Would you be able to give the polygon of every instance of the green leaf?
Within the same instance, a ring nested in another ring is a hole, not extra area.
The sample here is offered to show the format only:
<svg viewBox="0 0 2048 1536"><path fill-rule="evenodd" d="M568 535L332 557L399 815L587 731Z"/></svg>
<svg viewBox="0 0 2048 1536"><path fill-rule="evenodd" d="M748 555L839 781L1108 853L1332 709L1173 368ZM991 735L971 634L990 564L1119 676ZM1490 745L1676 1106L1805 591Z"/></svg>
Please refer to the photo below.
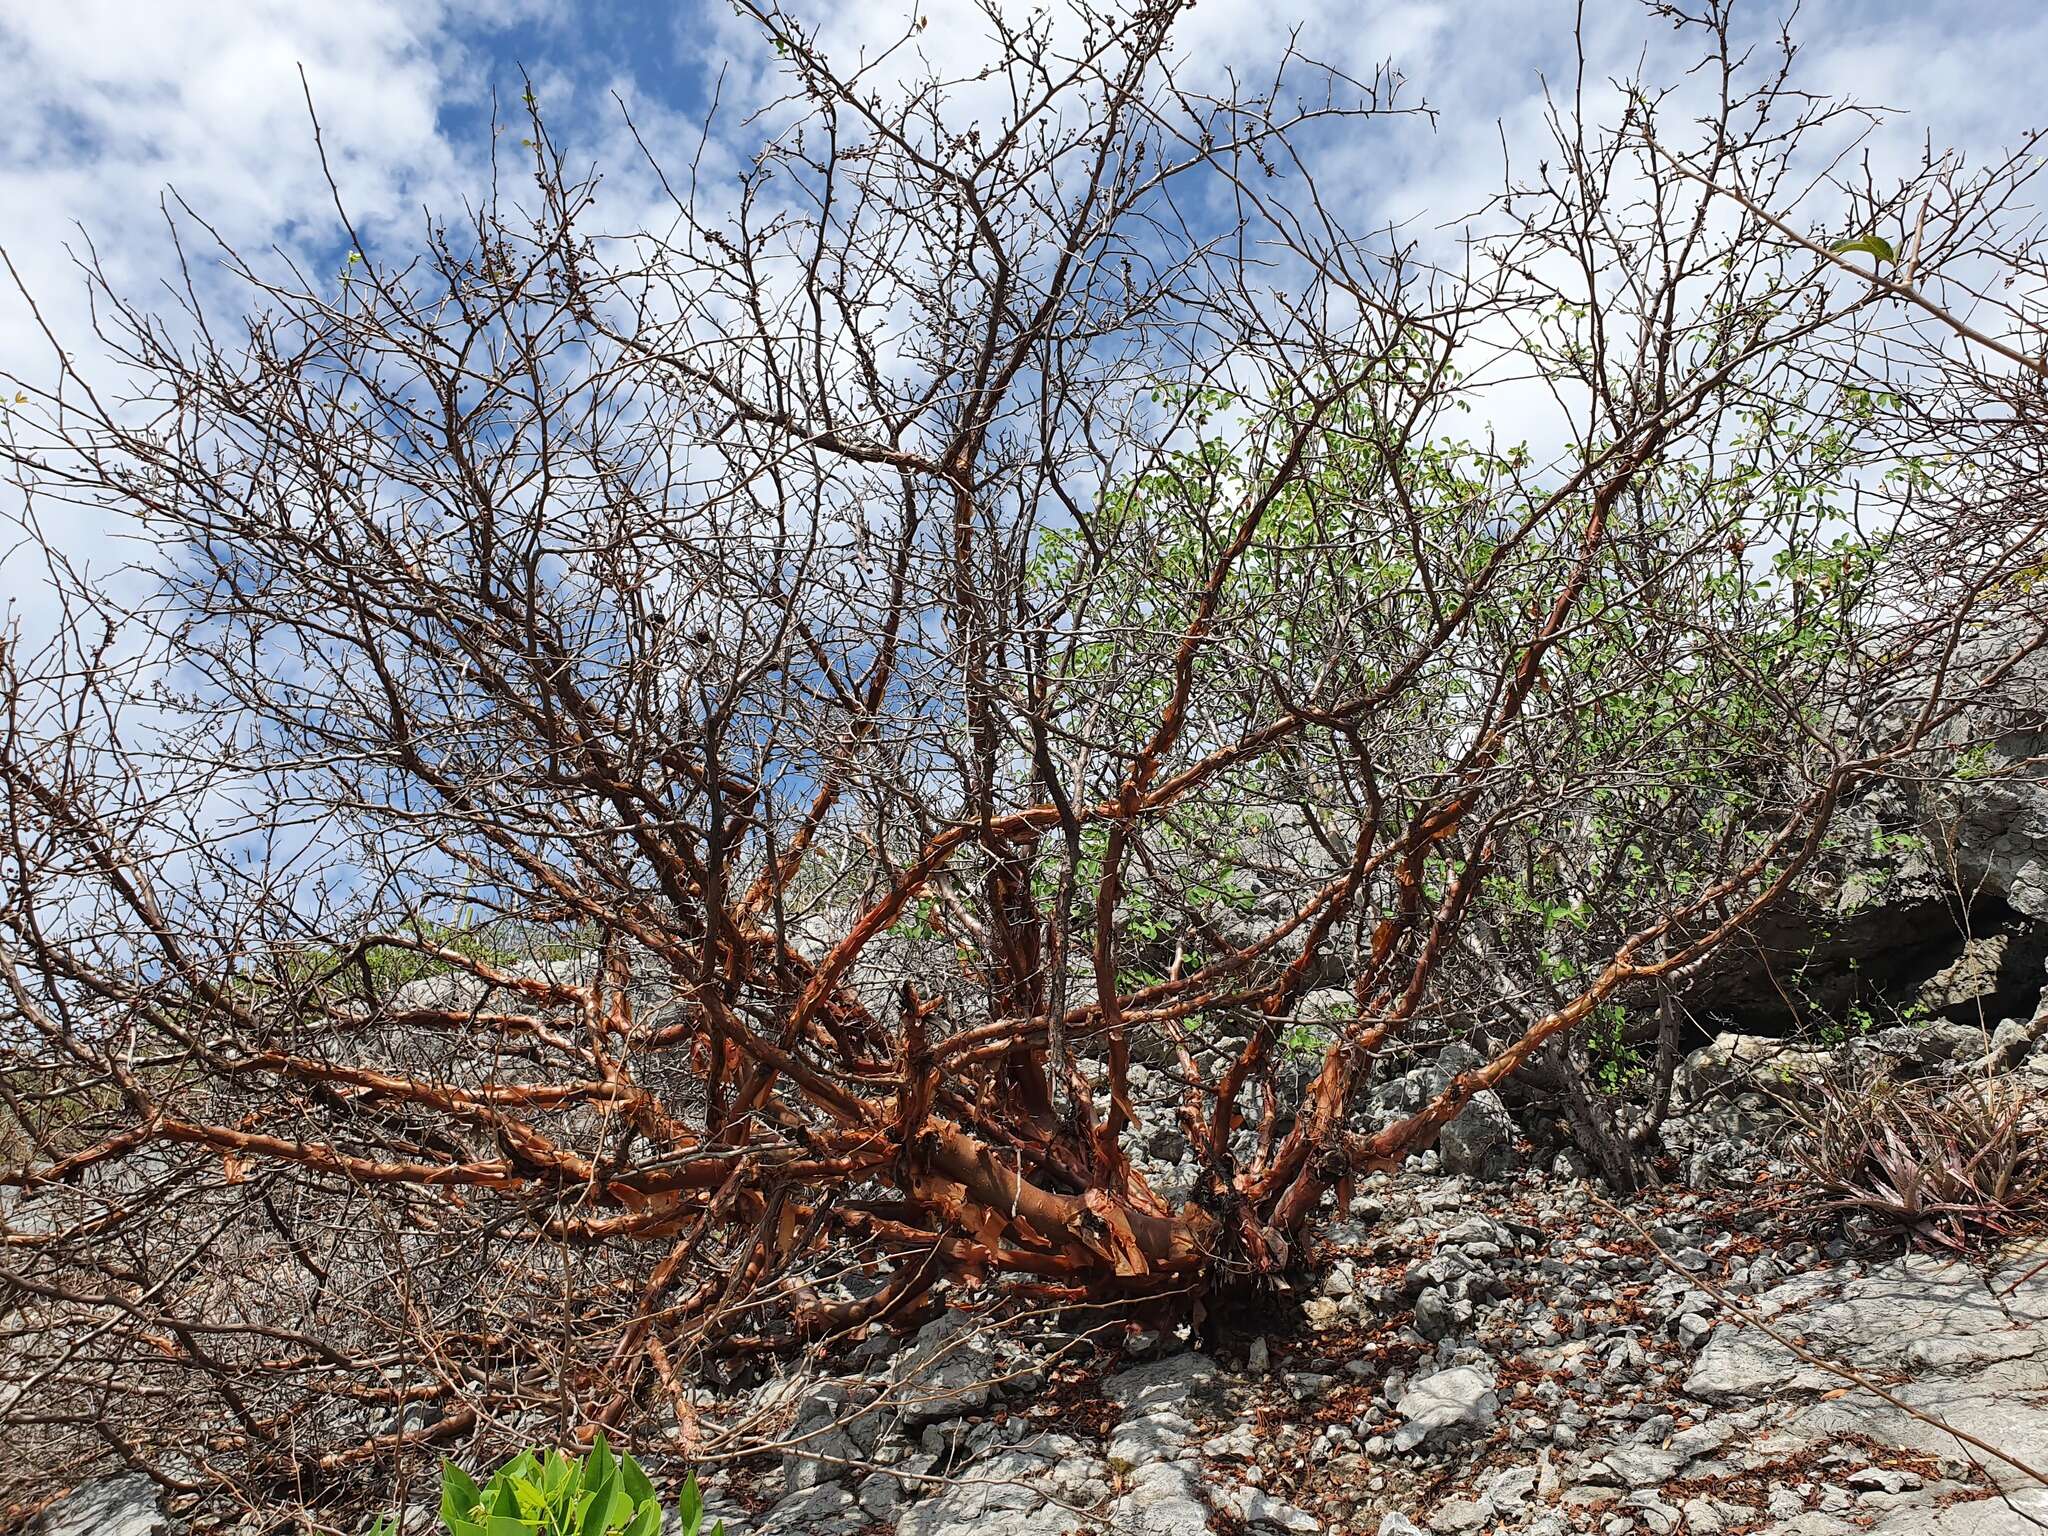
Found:
<svg viewBox="0 0 2048 1536"><path fill-rule="evenodd" d="M616 1484L616 1480L608 1480L604 1487L592 1491L591 1503L585 1512L579 1528L579 1536L607 1536L626 1523L634 1509L634 1503Z"/></svg>
<svg viewBox="0 0 2048 1536"><path fill-rule="evenodd" d="M600 1429L594 1435L591 1449L583 1464L582 1473L583 1485L587 1488L596 1488L614 1478L617 1464L611 1452L606 1436Z"/></svg>
<svg viewBox="0 0 2048 1536"><path fill-rule="evenodd" d="M482 1506L488 1515L516 1516L520 1510L520 1499L518 1491L522 1481L515 1470L519 1463L515 1462L497 1472L483 1491Z"/></svg>
<svg viewBox="0 0 2048 1536"><path fill-rule="evenodd" d="M1873 232L1857 238L1837 241L1829 249L1836 254L1861 253L1870 255L1874 260L1886 263L1895 263L1897 259L1894 249L1888 241Z"/></svg>
<svg viewBox="0 0 2048 1536"><path fill-rule="evenodd" d="M453 1529L457 1518L468 1522L478 1507L484 1503L484 1496L470 1477L451 1461L444 1461L442 1468L442 1495L440 1509L442 1521Z"/></svg>
<svg viewBox="0 0 2048 1536"><path fill-rule="evenodd" d="M656 1490L632 1456L628 1454L621 1458L619 1467L620 1485L634 1506L656 1498Z"/></svg>
<svg viewBox="0 0 2048 1536"><path fill-rule="evenodd" d="M494 1516L502 1514L537 1523L546 1515L549 1500L543 1486L535 1481L521 1479L511 1481L508 1485L511 1494L513 1507L505 1510L502 1501L493 1511Z"/></svg>
<svg viewBox="0 0 2048 1536"><path fill-rule="evenodd" d="M595 1438L592 1451L582 1464L580 1472L581 1490L568 1527L575 1536L607 1536L631 1509L631 1502L619 1489L618 1466L601 1431Z"/></svg>
<svg viewBox="0 0 2048 1536"><path fill-rule="evenodd" d="M561 1451L553 1451L549 1457L540 1480L541 1491L550 1505L561 1502L577 1484L578 1464Z"/></svg>
<svg viewBox="0 0 2048 1536"><path fill-rule="evenodd" d="M681 1536L697 1536L703 1521L703 1507L701 1493L695 1474L691 1473L687 1477L678 1501L678 1517L682 1527Z"/></svg>
<svg viewBox="0 0 2048 1536"><path fill-rule="evenodd" d="M583 1458L537 1447L524 1451L499 1468L482 1490L452 1462L443 1464L442 1524L451 1536L663 1536L663 1509L652 1483L631 1455L615 1452L600 1432ZM687 1479L677 1508L685 1536L705 1536L702 1494L693 1474ZM723 1522L718 1522L708 1536L724 1536ZM370 1536L391 1536L387 1523Z"/></svg>

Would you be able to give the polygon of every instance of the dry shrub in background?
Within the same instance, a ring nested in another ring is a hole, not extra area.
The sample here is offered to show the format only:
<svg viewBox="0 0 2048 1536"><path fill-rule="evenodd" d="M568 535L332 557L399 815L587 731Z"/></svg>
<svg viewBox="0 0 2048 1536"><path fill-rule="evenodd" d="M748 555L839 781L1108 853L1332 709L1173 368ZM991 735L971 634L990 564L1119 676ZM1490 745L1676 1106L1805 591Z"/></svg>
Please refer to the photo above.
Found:
<svg viewBox="0 0 2048 1536"><path fill-rule="evenodd" d="M1896 1080L1880 1068L1837 1069L1811 1078L1789 1102L1796 1124L1787 1146L1798 1172L1793 1196L1818 1214L1845 1223L1855 1233L1957 1251L1978 1251L2048 1232L2048 1101L2027 1076Z"/></svg>

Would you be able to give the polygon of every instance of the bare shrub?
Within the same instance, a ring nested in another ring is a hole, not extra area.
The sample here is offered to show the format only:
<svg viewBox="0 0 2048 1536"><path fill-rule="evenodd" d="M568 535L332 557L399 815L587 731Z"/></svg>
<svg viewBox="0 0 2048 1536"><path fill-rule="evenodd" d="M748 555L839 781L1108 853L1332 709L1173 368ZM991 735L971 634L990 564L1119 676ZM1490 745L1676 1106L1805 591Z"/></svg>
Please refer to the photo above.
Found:
<svg viewBox="0 0 2048 1536"><path fill-rule="evenodd" d="M1659 139L1656 91L1559 106L1552 142L1451 268L1394 234L1350 232L1308 171L1318 134L1381 132L1401 100L1291 58L1265 95L1203 96L1178 75L1163 5L1014 27L990 7L999 107L931 79L888 92L838 68L779 10L748 10L784 56L791 100L726 208L681 179L661 229L603 236L534 107L527 192L317 278L210 252L248 287L244 316L159 321L86 269L122 396L58 351L58 383L21 378L3 449L31 531L85 508L146 543L147 596L124 603L50 556L65 619L52 645L0 651L0 1098L12 1123L0 1314L24 1479L113 1457L188 1491L341 1500L427 1448L562 1442L603 1425L713 1462L743 1446L692 1387L955 1303L1190 1318L1289 1282L1316 1221L1361 1171L1397 1166L1487 1088L1659 998L1821 857L1835 808L1877 774L1942 770L2043 638L2040 378L2030 357L1970 352L1933 299L1993 261L2027 272L2026 160L1965 177L1951 164L1845 200L1857 226L1895 225L1932 198L1902 286L1792 235L1791 165L1857 122L1731 54L1718 11L1703 19L1709 117L1683 149ZM1375 1069L1418 1035L1470 1037L1483 1061L1394 1125L1361 1130L1350 1111ZM1555 408L1538 448L1474 437L1497 386L1537 379ZM1186 1150L1177 1187L1133 1158L1159 1136Z"/></svg>

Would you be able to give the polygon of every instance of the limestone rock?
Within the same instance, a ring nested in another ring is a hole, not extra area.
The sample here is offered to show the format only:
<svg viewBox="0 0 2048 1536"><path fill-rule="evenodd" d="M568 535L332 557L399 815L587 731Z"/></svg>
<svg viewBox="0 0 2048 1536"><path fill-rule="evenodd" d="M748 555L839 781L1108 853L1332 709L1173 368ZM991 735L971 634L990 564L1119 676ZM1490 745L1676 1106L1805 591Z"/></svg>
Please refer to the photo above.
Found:
<svg viewBox="0 0 2048 1536"><path fill-rule="evenodd" d="M1177 1461L1137 1469L1132 1475L1124 1493L1110 1506L1109 1528L1123 1536L1210 1536L1209 1508L1203 1498L1200 1469Z"/></svg>
<svg viewBox="0 0 2048 1536"><path fill-rule="evenodd" d="M2015 1491L2003 1497L1954 1504L1939 1508L1898 1510L1870 1529L1868 1536L2037 1536L2048 1520L2048 1489L2036 1487Z"/></svg>
<svg viewBox="0 0 2048 1536"><path fill-rule="evenodd" d="M1491 1379L1472 1366L1460 1366L1425 1377L1411 1385L1396 1404L1396 1412L1406 1421L1395 1437L1395 1449L1405 1452L1426 1444L1452 1441L1485 1432L1497 1418L1500 1404Z"/></svg>
<svg viewBox="0 0 2048 1536"><path fill-rule="evenodd" d="M1757 1310L1816 1356L1897 1381L1890 1390L1910 1406L1973 1434L2036 1466L2048 1459L2048 1414L2028 1406L2048 1393L2048 1277L2021 1278L2032 1265L2024 1264L1986 1277L1965 1265L1916 1254L1879 1267L1862 1277L1840 1278L1823 1272L1800 1277L1757 1298ZM1953 1455L1956 1442L1944 1432L1866 1393L1853 1391L1832 1399L1820 1396L1843 1384L1839 1376L1809 1366L1760 1333L1735 1320L1720 1324L1684 1386L1689 1394L1709 1401L1744 1402L1804 1396L1775 1428L1792 1445L1859 1435L1904 1448ZM2007 1463L1983 1456L1984 1471L2006 1488L2032 1487L2031 1480Z"/></svg>
<svg viewBox="0 0 2048 1536"><path fill-rule="evenodd" d="M1199 1353L1185 1352L1123 1370L1103 1380L1102 1393L1125 1410L1127 1414L1173 1408L1213 1390L1218 1373L1213 1362Z"/></svg>
<svg viewBox="0 0 2048 1536"><path fill-rule="evenodd" d="M22 1536L163 1536L169 1529L154 1482L145 1476L133 1474L86 1484L52 1506L27 1527Z"/></svg>
<svg viewBox="0 0 2048 1536"><path fill-rule="evenodd" d="M1004 1451L972 1465L943 1489L904 1508L896 1526L897 1536L1045 1536L1081 1522L1067 1511L1088 1509L1107 1497L1110 1486L1103 1467L1077 1442L1066 1436L1048 1436Z"/></svg>
<svg viewBox="0 0 2048 1536"><path fill-rule="evenodd" d="M874 1450L883 1426L881 1415L871 1407L874 1391L853 1388L841 1382L820 1383L800 1404L783 1459L785 1492L792 1494L818 1484L842 1481Z"/></svg>

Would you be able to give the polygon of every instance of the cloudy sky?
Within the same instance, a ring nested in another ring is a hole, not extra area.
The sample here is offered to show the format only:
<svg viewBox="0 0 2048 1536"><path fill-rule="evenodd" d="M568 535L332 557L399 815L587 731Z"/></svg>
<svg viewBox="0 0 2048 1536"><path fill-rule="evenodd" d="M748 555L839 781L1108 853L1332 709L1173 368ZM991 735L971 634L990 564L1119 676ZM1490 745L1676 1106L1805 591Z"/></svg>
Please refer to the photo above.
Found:
<svg viewBox="0 0 2048 1536"><path fill-rule="evenodd" d="M299 71L302 67L352 210L381 238L403 238L422 206L447 207L480 187L492 98L514 106L529 71L557 131L632 196L633 167L612 95L629 102L652 140L686 152L719 74L728 104L744 107L766 79L765 53L720 0L355 0L346 6L263 0L76 0L0 10L0 240L40 299L65 315L76 290L64 253L83 227L118 274L143 283L163 274L166 254L157 202L171 188L239 244L322 251L335 240L334 218L314 153ZM1501 142L1533 129L1543 79L1569 78L1573 4L1560 0L1203 0L1181 28L1182 49L1195 68L1260 70L1297 26L1305 51L1361 71L1388 59L1440 114L1436 124L1387 135L1340 168L1364 226L1388 216L1456 216L1497 180ZM2039 70L2048 53L2048 7L2022 0L1807 0L1795 18L1806 85L1900 108L1897 139L1988 149L2047 119ZM1620 75L1646 56L1654 76L1672 34L1638 0L1584 0L1594 72ZM836 59L899 33L910 8L901 0L795 0L794 10L817 15ZM919 0L931 20L918 45L948 66L975 60L985 37L962 0ZM1780 0L1737 0L1743 28L1767 38L1790 8ZM0 303L0 344L15 363L25 342L18 302ZM735 145L746 138L737 110L723 118Z"/></svg>
<svg viewBox="0 0 2048 1536"><path fill-rule="evenodd" d="M652 196L613 97L625 101L658 154L687 160L715 85L725 102L707 164L730 167L750 142L743 112L768 92L774 59L719 0L506 0L359 0L336 6L293 0L77 0L0 9L0 246L66 344L89 351L82 289L66 253L88 235L119 286L143 298L171 272L160 201L172 190L243 250L275 249L318 266L345 247L314 149L305 93L310 92L345 199L368 240L389 256L415 239L423 209L452 210L484 188L493 100L516 112L525 70L570 154L607 172L605 196L627 226L635 200ZM1178 35L1189 70L1262 72L1294 28L1304 51L1363 75L1387 60L1438 113L1433 128L1416 118L1336 152L1324 183L1358 229L1399 218L1439 224L1471 209L1499 182L1502 148L1537 142L1544 81L1570 81L1575 6L1562 0L1201 0ZM2048 55L2048 8L2030 0L1808 0L1795 17L1803 86L1899 109L1875 143L1880 155L1910 156L1923 138L1983 155L2048 119L2039 69ZM1690 59L1673 52L1672 29L1636 0L1583 0L1590 75L1671 77ZM792 0L798 14L815 14L835 61L900 35L911 10L899 0ZM946 69L970 68L986 47L986 30L962 0L920 0L918 47ZM0 370L37 378L50 355L19 295L0 290ZM1737 0L1739 28L1767 42L1790 8L1779 0Z"/></svg>

